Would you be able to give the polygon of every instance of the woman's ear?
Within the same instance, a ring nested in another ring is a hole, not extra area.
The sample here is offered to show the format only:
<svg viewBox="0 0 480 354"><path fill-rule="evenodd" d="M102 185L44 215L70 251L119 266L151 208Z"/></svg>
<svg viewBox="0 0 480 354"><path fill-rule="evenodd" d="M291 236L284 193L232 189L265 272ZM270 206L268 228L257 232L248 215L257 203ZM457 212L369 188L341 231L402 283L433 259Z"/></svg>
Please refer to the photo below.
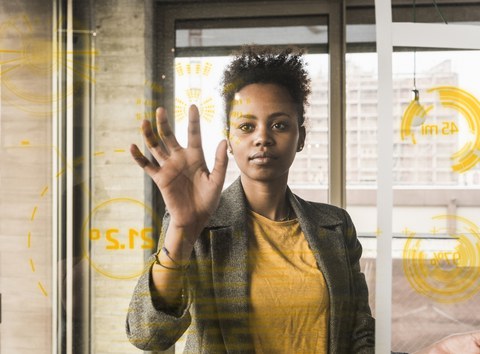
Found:
<svg viewBox="0 0 480 354"><path fill-rule="evenodd" d="M303 150L306 136L306 130L304 126L301 126L299 129L299 135L297 147L297 152L299 152Z"/></svg>

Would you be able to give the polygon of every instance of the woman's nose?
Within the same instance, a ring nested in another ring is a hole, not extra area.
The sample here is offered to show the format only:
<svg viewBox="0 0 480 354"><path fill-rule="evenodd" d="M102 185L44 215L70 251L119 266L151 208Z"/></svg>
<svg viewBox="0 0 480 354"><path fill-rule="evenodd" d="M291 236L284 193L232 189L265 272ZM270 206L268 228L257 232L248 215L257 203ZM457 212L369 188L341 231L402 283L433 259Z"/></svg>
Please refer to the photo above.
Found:
<svg viewBox="0 0 480 354"><path fill-rule="evenodd" d="M254 141L256 146L268 146L273 145L274 141L271 135L271 131L267 127L263 127L259 126L261 127L257 127Z"/></svg>

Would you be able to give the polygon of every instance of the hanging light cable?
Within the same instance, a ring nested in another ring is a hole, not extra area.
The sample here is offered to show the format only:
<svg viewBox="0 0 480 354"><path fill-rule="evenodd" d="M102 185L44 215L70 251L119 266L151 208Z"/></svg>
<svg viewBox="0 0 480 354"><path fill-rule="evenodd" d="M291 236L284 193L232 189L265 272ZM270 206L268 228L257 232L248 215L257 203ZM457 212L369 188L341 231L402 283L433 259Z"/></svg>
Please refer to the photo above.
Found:
<svg viewBox="0 0 480 354"><path fill-rule="evenodd" d="M419 102L420 100L419 90L417 89L416 80L416 55L417 49L415 46L413 49L413 79L412 100L409 106L411 110L409 112L414 112L414 116L412 117L411 122L412 126L418 126L422 125L425 121L426 117L426 112ZM436 0L433 1L434 6L445 24L448 24L447 20L446 20L437 4ZM413 23L416 23L416 0L413 0Z"/></svg>
<svg viewBox="0 0 480 354"><path fill-rule="evenodd" d="M416 85L416 46L413 49L413 79L412 100L409 106L415 107L415 112L419 113L412 119L411 124L414 126L419 126L424 123L426 114L422 114L424 112L420 104L419 99L419 92ZM413 0L413 23L416 23L416 0Z"/></svg>
<svg viewBox="0 0 480 354"><path fill-rule="evenodd" d="M413 80L412 99L407 107L404 112L402 118L402 126L404 127L401 133L407 135L411 134L413 140L414 138L413 133L410 132L410 127L416 127L420 126L424 123L426 119L427 113L432 107L432 106L425 107L420 104L420 99L419 90L417 89L416 76L416 55L417 49L415 46L413 49ZM432 1L436 9L443 21L447 24L448 23L439 8L435 0ZM413 23L416 23L416 0L413 0Z"/></svg>
<svg viewBox="0 0 480 354"><path fill-rule="evenodd" d="M414 47L413 54L413 64L414 62L413 69L413 90L415 94L414 98L418 100L418 91L416 88L416 47ZM413 0L413 23L416 23L416 0Z"/></svg>

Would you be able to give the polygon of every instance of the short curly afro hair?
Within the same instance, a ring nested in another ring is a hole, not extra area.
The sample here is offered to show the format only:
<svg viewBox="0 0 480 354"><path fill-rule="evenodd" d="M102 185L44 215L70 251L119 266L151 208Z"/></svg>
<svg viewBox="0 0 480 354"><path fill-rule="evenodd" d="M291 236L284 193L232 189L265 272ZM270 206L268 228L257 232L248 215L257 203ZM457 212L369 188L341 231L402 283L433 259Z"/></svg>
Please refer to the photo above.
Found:
<svg viewBox="0 0 480 354"><path fill-rule="evenodd" d="M275 49L270 47L247 45L249 46L243 46L240 52L236 53L234 58L224 72L222 83L222 95L225 102L227 130L229 126L229 118L235 94L247 85L256 83L275 84L285 87L297 106L299 126L303 126L305 119L305 110L308 103L308 97L311 92L310 83L311 81L305 67L306 65L303 58L303 51L294 48L280 49Z"/></svg>

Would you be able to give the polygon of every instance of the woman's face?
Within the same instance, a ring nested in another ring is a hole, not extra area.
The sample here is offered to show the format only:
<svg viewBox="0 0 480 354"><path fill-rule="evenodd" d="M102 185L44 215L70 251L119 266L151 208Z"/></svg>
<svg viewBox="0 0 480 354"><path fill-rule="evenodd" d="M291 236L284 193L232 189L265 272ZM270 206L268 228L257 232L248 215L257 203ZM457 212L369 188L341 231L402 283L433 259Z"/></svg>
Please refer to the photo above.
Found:
<svg viewBox="0 0 480 354"><path fill-rule="evenodd" d="M305 136L305 127L299 127L297 109L288 91L282 86L274 84L251 84L244 87L235 94L235 99L230 114L230 123L229 144L235 160L241 171L243 181L247 180L269 182L281 178L287 181L289 169L299 148L303 147Z"/></svg>

